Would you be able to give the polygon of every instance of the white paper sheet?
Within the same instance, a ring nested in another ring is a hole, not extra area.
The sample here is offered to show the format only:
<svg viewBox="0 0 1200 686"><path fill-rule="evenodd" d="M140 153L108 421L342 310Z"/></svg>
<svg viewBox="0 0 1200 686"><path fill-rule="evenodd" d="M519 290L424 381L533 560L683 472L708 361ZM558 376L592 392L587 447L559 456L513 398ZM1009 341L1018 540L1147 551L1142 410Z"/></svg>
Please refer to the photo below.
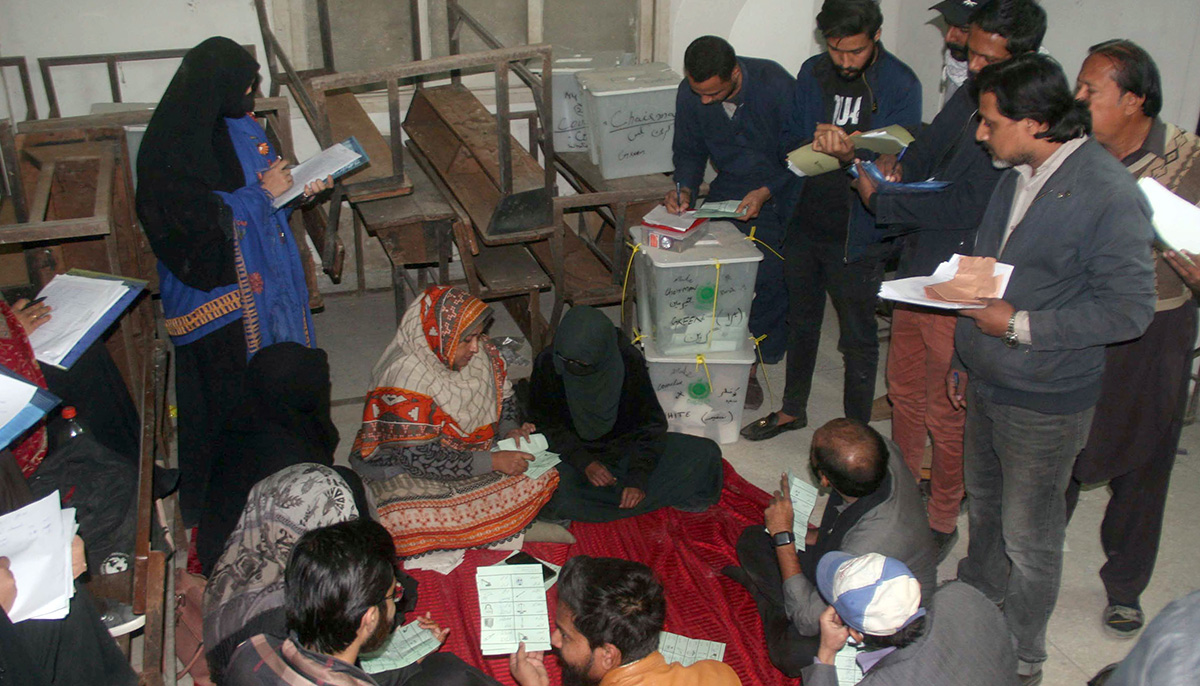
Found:
<svg viewBox="0 0 1200 686"><path fill-rule="evenodd" d="M36 385L0 374L0 426L4 426L14 419L29 403L37 389Z"/></svg>
<svg viewBox="0 0 1200 686"><path fill-rule="evenodd" d="M686 667L703 660L710 660L723 661L726 644L718 642L691 638L663 631L660 635L658 649L667 663L678 663Z"/></svg>
<svg viewBox="0 0 1200 686"><path fill-rule="evenodd" d="M59 619L66 616L73 590L70 553L71 539L74 535L74 526L64 530L64 514L59 504L60 494L56 491L39 500L0 518L0 555L9 558L11 571L17 585L17 596L8 617L15 623L33 618L44 619ZM71 522L75 518L71 510Z"/></svg>
<svg viewBox="0 0 1200 686"><path fill-rule="evenodd" d="M961 255L955 254L949 261L941 263L931 276L912 277L883 282L880 288L879 297L886 299L940 309L954 310L975 309L983 309L983 305L952 303L931 299L925 295L925 287L949 281L956 275ZM992 274L1001 277L1001 298L1005 291L1013 273L1013 266L997 262Z"/></svg>
<svg viewBox="0 0 1200 686"><path fill-rule="evenodd" d="M477 568L476 577L481 617L481 651L483 655L501 655L515 653L522 641L528 651L550 650L549 615L541 565L526 565L502 565Z"/></svg>
<svg viewBox="0 0 1200 686"><path fill-rule="evenodd" d="M1200 208L1173 193L1156 180L1149 178L1142 178L1137 183L1149 202L1153 211L1152 222L1159 237L1166 246L1173 250L1183 250L1193 254L1200 254Z"/></svg>
<svg viewBox="0 0 1200 686"><path fill-rule="evenodd" d="M338 143L309 158L291 169L293 184L289 189L274 199L272 207L279 209L304 192L305 186L314 181L321 180L334 175L363 156L343 143Z"/></svg>
<svg viewBox="0 0 1200 686"><path fill-rule="evenodd" d="M795 547L800 550L806 550L805 538L808 528L808 523L818 497L818 492L816 488L804 480L797 478L789 472L788 477L790 498L793 505L793 530L795 538Z"/></svg>
<svg viewBox="0 0 1200 686"><path fill-rule="evenodd" d="M495 450L512 450L525 452L530 454L535 458L529 464L523 475L531 479L537 479L561 462L560 456L548 450L548 440L541 434L530 434L529 441L522 439L519 446L516 439L504 439L497 442Z"/></svg>
<svg viewBox="0 0 1200 686"><path fill-rule="evenodd" d="M644 224L673 229L684 233L695 224L697 219L695 210L690 210L679 214L675 214L668 211L665 206L660 204L643 216L642 220Z"/></svg>
<svg viewBox="0 0 1200 686"><path fill-rule="evenodd" d="M123 282L114 280L91 278L59 273L37 295L46 298L45 304L51 307L51 317L28 337L38 361L57 366L87 333L129 289Z"/></svg>

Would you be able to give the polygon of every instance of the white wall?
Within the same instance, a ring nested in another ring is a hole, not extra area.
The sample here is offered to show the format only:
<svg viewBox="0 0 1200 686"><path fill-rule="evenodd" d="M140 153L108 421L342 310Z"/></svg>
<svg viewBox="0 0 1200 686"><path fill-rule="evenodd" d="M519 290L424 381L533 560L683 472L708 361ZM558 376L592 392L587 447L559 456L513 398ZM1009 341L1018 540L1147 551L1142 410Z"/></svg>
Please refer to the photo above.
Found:
<svg viewBox="0 0 1200 686"><path fill-rule="evenodd" d="M24 55L30 58L41 114L47 107L34 60L41 56L188 47L212 35L224 35L244 43L261 43L252 0L0 0L0 55ZM1073 80L1088 45L1116 36L1133 38L1150 51L1162 70L1166 95L1163 117L1189 129L1195 128L1200 99L1200 2L1175 0L1042 0L1051 18L1046 44ZM813 25L821 0L663 0L670 12L666 50L671 66L682 73L683 50L696 37L706 34L725 36L741 54L773 58L794 73L805 59L820 49ZM924 85L926 121L937 111L941 37L928 8L933 0L881 0L884 16L883 38L886 45L916 70ZM102 68L57 70L55 77L65 115L83 113L90 102L107 100L107 79ZM157 66L131 65L124 68L126 101L156 101L176 67L169 63ZM16 73L9 71L10 89Z"/></svg>
<svg viewBox="0 0 1200 686"><path fill-rule="evenodd" d="M25 55L30 67L40 115L46 117L47 104L36 61L38 57L192 47L209 36L224 35L243 44L255 44L260 58L262 54L260 34L252 0L0 0L0 55ZM110 98L106 68L102 67L62 67L54 70L54 80L63 115L87 114L90 102L105 102ZM156 102L179 64L175 61L124 65L122 91L125 102ZM10 92L17 115L23 112L15 70L5 70Z"/></svg>
<svg viewBox="0 0 1200 686"><path fill-rule="evenodd" d="M1048 15L1048 28L1044 45L1061 64L1073 84L1089 46L1111 38L1131 38L1148 51L1155 60L1161 73L1164 90L1163 118L1189 130L1195 130L1200 112L1200 2L1187 0L1040 0ZM925 87L925 119L929 121L938 106L939 96L936 86L941 67L940 46L942 42L940 31L933 22L937 13L928 10L930 0L899 0L902 6L898 16L900 35L893 45L898 55L916 71Z"/></svg>

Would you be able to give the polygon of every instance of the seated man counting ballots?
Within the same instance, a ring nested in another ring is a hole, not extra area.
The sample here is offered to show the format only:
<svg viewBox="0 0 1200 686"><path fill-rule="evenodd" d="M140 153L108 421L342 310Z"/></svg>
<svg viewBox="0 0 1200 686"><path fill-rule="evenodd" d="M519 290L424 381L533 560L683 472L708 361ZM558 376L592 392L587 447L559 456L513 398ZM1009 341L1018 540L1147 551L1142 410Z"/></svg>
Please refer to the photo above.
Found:
<svg viewBox="0 0 1200 686"><path fill-rule="evenodd" d="M359 655L382 649L398 621L396 604L402 587L397 584L395 547L388 531L372 519L353 519L308 531L296 542L287 565L283 588L288 638L259 634L243 642L232 656L222 684L228 686L491 686L499 683L450 653L435 652L406 667L369 676L358 664ZM442 628L427 615L417 619L441 643L450 631Z"/></svg>
<svg viewBox="0 0 1200 686"><path fill-rule="evenodd" d="M561 455L559 488L538 517L544 520L612 521L669 506L688 511L702 512L718 501L724 478L720 448L709 439L667 431L666 418L652 387L644 357L603 313L590 306L571 307L560 323L553 344L541 352L533 365L528 413L529 419L548 440L550 450Z"/></svg>
<svg viewBox="0 0 1200 686"><path fill-rule="evenodd" d="M821 615L821 645L815 662L801 672L804 686L836 686L840 681L835 669L835 657L852 638L858 649L854 659L864 675L860 683L869 686L907 686L914 683L926 686L1016 686L1016 657L1002 613L982 593L963 582L951 581L939 588L926 608L921 607L921 585L901 561L875 553L858 556L835 550L821 558L817 572L819 591L831 604Z"/></svg>
<svg viewBox="0 0 1200 686"><path fill-rule="evenodd" d="M920 493L896 446L866 424L846 417L830 421L813 434L809 464L819 486L831 492L817 531L793 532L793 507L785 481L764 512L765 526L747 526L736 544L741 567L727 567L721 571L740 583L754 597L762 620L770 659L784 674L794 678L813 661L819 647L820 617L826 606L817 588L817 563L826 552L839 549L858 555L875 552L902 560L920 582L924 599L929 600L936 586L936 552ZM805 550L795 550L794 541L796 535L805 535Z"/></svg>
<svg viewBox="0 0 1200 686"><path fill-rule="evenodd" d="M657 648L666 613L666 604L662 586L648 566L634 561L580 555L569 559L561 570L551 643L556 651L564 686L739 686L740 680L730 665L714 660L701 660L689 666L667 662ZM508 662L513 677L520 686L551 686L541 652L526 652L523 642Z"/></svg>

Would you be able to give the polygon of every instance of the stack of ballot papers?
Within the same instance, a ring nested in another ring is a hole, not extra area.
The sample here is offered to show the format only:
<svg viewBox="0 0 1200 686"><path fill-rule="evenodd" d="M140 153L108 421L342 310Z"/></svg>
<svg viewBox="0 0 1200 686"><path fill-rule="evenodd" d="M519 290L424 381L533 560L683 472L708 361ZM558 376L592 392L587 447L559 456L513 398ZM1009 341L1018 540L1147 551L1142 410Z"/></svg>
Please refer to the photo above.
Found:
<svg viewBox="0 0 1200 686"><path fill-rule="evenodd" d="M133 299L145 283L115 278L97 278L69 273L56 275L38 294L51 309L51 317L28 336L37 361L66 369L115 319Z"/></svg>
<svg viewBox="0 0 1200 686"><path fill-rule="evenodd" d="M658 650L663 656L666 663L678 663L686 667L702 660L711 660L722 661L725 654L726 644L718 642L690 638L663 631L660 635Z"/></svg>
<svg viewBox="0 0 1200 686"><path fill-rule="evenodd" d="M699 218L714 218L735 219L740 217L745 213L738 209L741 204L741 200L726 200L728 201L715 202L705 201L695 212L695 216Z"/></svg>
<svg viewBox="0 0 1200 686"><path fill-rule="evenodd" d="M9 619L14 623L32 619L62 619L68 615L69 603L75 592L72 565L72 541L78 530L74 508L61 509L58 490L40 500L0 517L0 556L8 558L17 589L17 594L13 607L8 613Z"/></svg>
<svg viewBox="0 0 1200 686"><path fill-rule="evenodd" d="M643 216L642 223L649 227L673 230L682 233L686 233L706 220L699 218L696 210L690 210L680 213L669 212L664 205L660 204Z"/></svg>
<svg viewBox="0 0 1200 686"><path fill-rule="evenodd" d="M855 133L850 136L856 148L869 150L881 154L898 154L914 141L913 137L903 126L893 125L882 129ZM789 153L787 157L788 169L799 176L813 176L840 169L842 165L838 159L830 155L814 151L811 143Z"/></svg>
<svg viewBox="0 0 1200 686"><path fill-rule="evenodd" d="M789 471L787 479L789 495L793 506L793 528L796 549L806 550L806 543L805 539L808 529L808 523L817 500L818 492L816 488L804 480L797 478Z"/></svg>
<svg viewBox="0 0 1200 686"><path fill-rule="evenodd" d="M1173 193L1156 180L1149 178L1142 178L1137 182L1152 208L1152 223L1160 240L1171 250L1200 254L1200 208Z"/></svg>
<svg viewBox="0 0 1200 686"><path fill-rule="evenodd" d="M528 441L521 439L519 445L516 439L504 439L497 442L495 450L509 450L525 452L533 455L534 459L529 464L523 475L531 479L537 479L562 461L559 455L548 450L548 442L543 434L531 434Z"/></svg>
<svg viewBox="0 0 1200 686"><path fill-rule="evenodd" d="M985 284L976 278L968 280L980 287L969 291L959 287L967 284L961 280L959 284L949 285L958 275L960 264L979 266L977 260L988 258L969 258L955 253L949 261L941 263L931 276L912 277L883 282L878 295L886 299L940 309L958 310L967 309L980 309L985 306L977 299L983 297L1002 298L1013 272L1013 266L998 262L992 264L992 273ZM947 294L952 298L953 302L947 300Z"/></svg>
<svg viewBox="0 0 1200 686"><path fill-rule="evenodd" d="M362 668L370 675L403 668L438 650L440 643L429 630L421 627L417 621L413 621L394 631L388 639L383 648L378 651L360 656Z"/></svg>
<svg viewBox="0 0 1200 686"><path fill-rule="evenodd" d="M542 566L538 564L480 566L476 571L476 576L481 622L480 642L482 655L501 655L515 653L523 642L527 651L545 651L551 648L550 639L549 616Z"/></svg>

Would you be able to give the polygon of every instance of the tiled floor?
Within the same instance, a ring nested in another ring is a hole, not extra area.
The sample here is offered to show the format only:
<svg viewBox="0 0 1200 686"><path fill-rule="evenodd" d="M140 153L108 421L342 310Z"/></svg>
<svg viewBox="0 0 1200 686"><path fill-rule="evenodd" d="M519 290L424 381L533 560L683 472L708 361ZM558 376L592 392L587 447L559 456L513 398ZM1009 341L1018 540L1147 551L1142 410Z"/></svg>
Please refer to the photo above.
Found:
<svg viewBox="0 0 1200 686"><path fill-rule="evenodd" d="M1106 598L1096 573L1103 561L1097 532L1108 495L1106 488L1084 492L1067 534L1062 590L1048 630L1049 653L1044 682L1047 686L1062 686L1082 684L1104 665L1120 659L1133 644L1108 637L1102 630L1098 619ZM370 383L370 370L394 333L393 305L391 292L373 292L361 296L343 295L328 297L326 309L315 317L319 343L330 352L335 398L346 401L334 409L334 418L341 432L338 460L343 462L359 425L361 398ZM1200 510L1200 427L1185 428L1172 483L1161 549L1154 578L1141 602L1151 618L1167 603L1200 587L1200 548L1196 544L1194 513ZM749 480L765 489L777 488L779 474L790 466L803 475L812 428L784 434L773 440L760 443L741 442L723 447L725 457ZM810 423L813 428L841 414L842 362L836 350L836 324L832 308L828 308L809 410ZM521 335L502 306L495 308L497 319L492 335ZM952 555L940 567L941 579L954 578L957 560L966 552L965 534ZM770 367L769 377L776 399L783 386L783 365ZM515 367L511 372L515 379L529 374L529 367ZM768 402L760 412L746 415L747 422L773 409ZM890 431L885 421L875 427L886 435ZM961 532L966 533L966 515L960 519ZM883 351L878 388L882 390Z"/></svg>

